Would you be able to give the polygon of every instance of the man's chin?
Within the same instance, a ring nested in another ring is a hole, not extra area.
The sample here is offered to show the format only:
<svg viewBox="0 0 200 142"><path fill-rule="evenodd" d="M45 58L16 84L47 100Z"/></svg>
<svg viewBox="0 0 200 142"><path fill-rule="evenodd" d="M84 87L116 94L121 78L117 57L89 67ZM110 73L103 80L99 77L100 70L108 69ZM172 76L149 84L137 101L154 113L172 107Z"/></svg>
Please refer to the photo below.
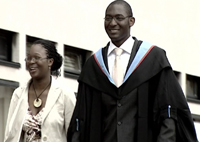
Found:
<svg viewBox="0 0 200 142"><path fill-rule="evenodd" d="M116 36L110 36L108 37L112 40L110 41L114 41L116 42L120 39Z"/></svg>

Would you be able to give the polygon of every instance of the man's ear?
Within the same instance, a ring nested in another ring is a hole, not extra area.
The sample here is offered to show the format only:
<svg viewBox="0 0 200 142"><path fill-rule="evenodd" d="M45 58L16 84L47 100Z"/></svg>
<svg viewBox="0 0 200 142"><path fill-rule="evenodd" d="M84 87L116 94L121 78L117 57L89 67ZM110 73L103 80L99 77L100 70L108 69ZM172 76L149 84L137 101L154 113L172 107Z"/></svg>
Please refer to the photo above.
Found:
<svg viewBox="0 0 200 142"><path fill-rule="evenodd" d="M134 17L130 17L129 20L129 26L132 27L133 26L135 22L135 18Z"/></svg>

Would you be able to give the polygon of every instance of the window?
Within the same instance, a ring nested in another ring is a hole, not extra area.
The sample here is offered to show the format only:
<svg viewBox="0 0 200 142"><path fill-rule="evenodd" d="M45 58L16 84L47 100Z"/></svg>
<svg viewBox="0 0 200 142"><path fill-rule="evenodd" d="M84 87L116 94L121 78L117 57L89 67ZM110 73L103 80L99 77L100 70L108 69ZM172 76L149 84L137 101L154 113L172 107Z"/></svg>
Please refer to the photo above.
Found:
<svg viewBox="0 0 200 142"><path fill-rule="evenodd" d="M1 131L0 136L0 141L3 141L4 135L4 133L1 133L5 131L5 128L7 119L8 111L10 103L11 97L15 88L17 88L19 86L19 82L11 81L0 79L0 133Z"/></svg>
<svg viewBox="0 0 200 142"><path fill-rule="evenodd" d="M43 38L34 37L30 36L26 36L26 52L27 54L32 44L37 40L41 39ZM55 44L56 47L56 43L51 41L51 42Z"/></svg>
<svg viewBox="0 0 200 142"><path fill-rule="evenodd" d="M12 51L12 39L13 33L5 30L0 29L0 60L9 61L13 60L11 59Z"/></svg>
<svg viewBox="0 0 200 142"><path fill-rule="evenodd" d="M199 99L200 101L200 78L195 76L189 75L187 75L186 80L187 78L186 85L186 95L188 100L197 100Z"/></svg>
<svg viewBox="0 0 200 142"><path fill-rule="evenodd" d="M18 49L19 47L17 43L18 39L17 33L12 32L1 29L0 30L0 65L2 65L15 68L20 68L19 58L18 54L19 56L19 49Z"/></svg>
<svg viewBox="0 0 200 142"><path fill-rule="evenodd" d="M28 36L26 36L26 52L27 54L29 50L34 41L41 39L39 38Z"/></svg>
<svg viewBox="0 0 200 142"><path fill-rule="evenodd" d="M91 54L93 52L85 50L69 46L65 45L64 50L64 66L65 76L74 78L78 78L79 75L83 66L87 59Z"/></svg>

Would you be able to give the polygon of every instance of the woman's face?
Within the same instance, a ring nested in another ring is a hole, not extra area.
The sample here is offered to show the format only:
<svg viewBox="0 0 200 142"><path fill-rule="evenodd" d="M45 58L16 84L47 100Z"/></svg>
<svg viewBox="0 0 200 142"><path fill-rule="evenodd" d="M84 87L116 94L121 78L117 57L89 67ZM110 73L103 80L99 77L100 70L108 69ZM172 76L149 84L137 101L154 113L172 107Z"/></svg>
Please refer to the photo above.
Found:
<svg viewBox="0 0 200 142"><path fill-rule="evenodd" d="M52 59L48 59L47 56L47 50L40 44L33 44L30 49L28 55L27 53L26 62L26 66L29 72L31 77L34 78L39 79L47 77L49 77L51 72L49 68L50 66L51 68L53 61L52 63Z"/></svg>

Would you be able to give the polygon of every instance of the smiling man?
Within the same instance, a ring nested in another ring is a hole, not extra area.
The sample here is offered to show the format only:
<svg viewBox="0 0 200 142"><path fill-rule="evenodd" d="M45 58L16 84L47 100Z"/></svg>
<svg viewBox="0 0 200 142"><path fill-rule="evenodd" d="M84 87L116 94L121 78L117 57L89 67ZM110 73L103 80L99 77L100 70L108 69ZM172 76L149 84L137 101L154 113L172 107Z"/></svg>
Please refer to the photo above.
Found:
<svg viewBox="0 0 200 142"><path fill-rule="evenodd" d="M104 22L105 29L112 42L115 46L120 47L130 36L130 26L131 28L134 24L135 20L134 18L131 10L127 4L123 2L120 3L122 4L113 4L108 6L106 10L105 17L105 24Z"/></svg>
<svg viewBox="0 0 200 142"><path fill-rule="evenodd" d="M130 5L126 2L122 0L116 0L109 4L106 10L104 24L106 32L111 40L105 47L100 49L92 56L88 60L84 67L78 80L79 84L76 107L68 131L68 142L197 142L196 134L190 111L181 88L178 82L170 64L167 58L164 50L145 41L138 40L137 38L130 35L130 31L135 22Z"/></svg>

